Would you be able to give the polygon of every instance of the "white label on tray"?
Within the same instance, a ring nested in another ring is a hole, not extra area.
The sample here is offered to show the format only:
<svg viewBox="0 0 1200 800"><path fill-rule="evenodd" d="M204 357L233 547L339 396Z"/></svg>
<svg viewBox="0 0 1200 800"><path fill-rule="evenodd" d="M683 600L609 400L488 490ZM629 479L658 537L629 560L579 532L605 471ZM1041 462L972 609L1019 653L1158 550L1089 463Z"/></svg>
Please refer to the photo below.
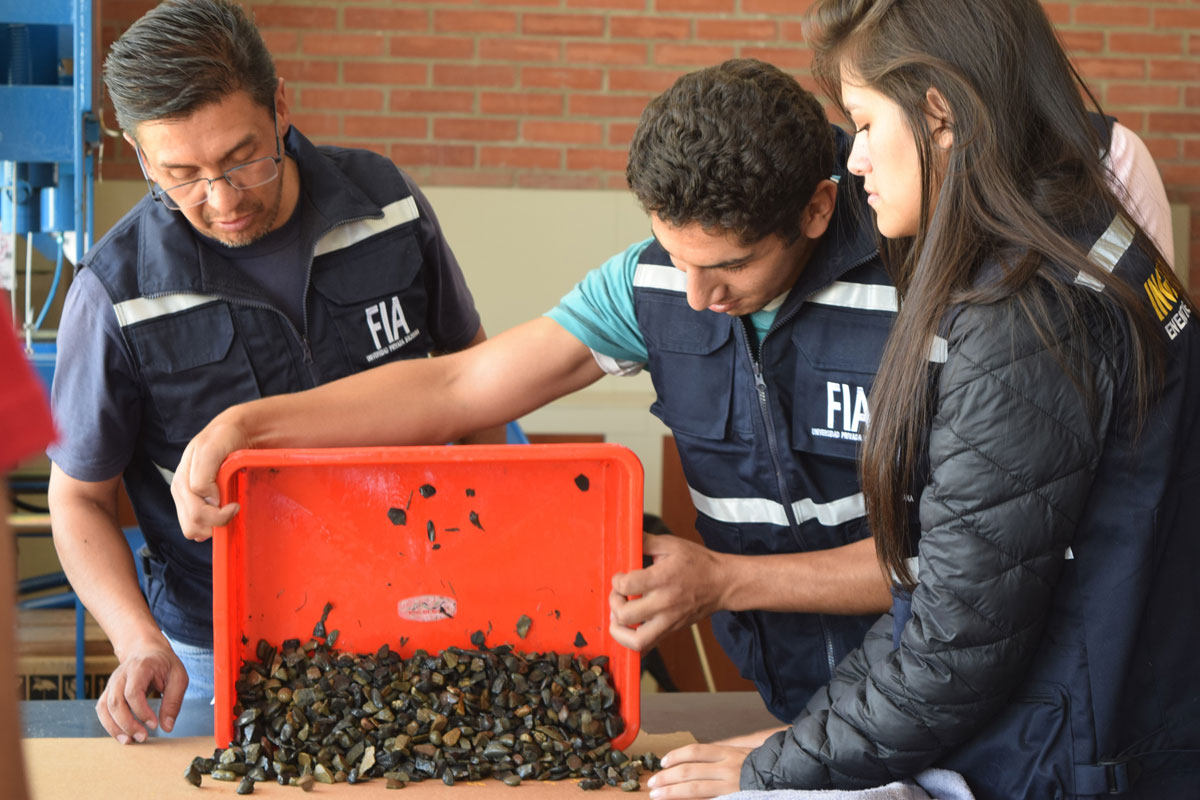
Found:
<svg viewBox="0 0 1200 800"><path fill-rule="evenodd" d="M432 622L455 617L457 613L457 602L455 598L437 595L420 595L401 600L398 604L398 614L401 618L416 622Z"/></svg>

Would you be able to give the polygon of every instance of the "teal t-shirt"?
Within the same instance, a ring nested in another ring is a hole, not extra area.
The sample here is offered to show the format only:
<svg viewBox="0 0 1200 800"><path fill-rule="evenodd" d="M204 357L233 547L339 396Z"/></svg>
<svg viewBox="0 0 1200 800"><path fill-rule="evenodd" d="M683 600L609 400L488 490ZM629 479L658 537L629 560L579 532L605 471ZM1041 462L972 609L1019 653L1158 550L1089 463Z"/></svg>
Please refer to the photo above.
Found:
<svg viewBox="0 0 1200 800"><path fill-rule="evenodd" d="M617 362L611 365L601 362L606 371L631 374L648 361L648 351L636 319L633 298L635 276L641 255L655 239L649 238L631 246L588 273L547 315L596 353ZM775 301L769 308L750 314L752 324L760 341L773 323L780 303ZM716 313L704 310L696 313Z"/></svg>

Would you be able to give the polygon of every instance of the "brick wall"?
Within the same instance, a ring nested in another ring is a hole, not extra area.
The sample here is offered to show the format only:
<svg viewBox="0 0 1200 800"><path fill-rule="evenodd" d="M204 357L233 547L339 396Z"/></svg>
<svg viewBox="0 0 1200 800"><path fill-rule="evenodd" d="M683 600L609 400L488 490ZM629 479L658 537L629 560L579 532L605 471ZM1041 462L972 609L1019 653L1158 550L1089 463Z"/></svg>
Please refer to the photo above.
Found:
<svg viewBox="0 0 1200 800"><path fill-rule="evenodd" d="M390 156L423 184L551 188L622 188L626 148L643 104L684 72L734 56L758 57L792 71L807 83L808 50L803 46L800 21L809 3L799 0L442 0L438 3L390 0L242 0L253 12L290 88L296 123L311 139L367 147ZM1143 137L1156 157L1171 199L1191 205L1192 286L1200 283L1200 0L1045 2L1077 65L1108 110ZM155 3L144 0L99 0L104 50L120 31ZM122 143L111 140L103 168L106 178L140 177Z"/></svg>

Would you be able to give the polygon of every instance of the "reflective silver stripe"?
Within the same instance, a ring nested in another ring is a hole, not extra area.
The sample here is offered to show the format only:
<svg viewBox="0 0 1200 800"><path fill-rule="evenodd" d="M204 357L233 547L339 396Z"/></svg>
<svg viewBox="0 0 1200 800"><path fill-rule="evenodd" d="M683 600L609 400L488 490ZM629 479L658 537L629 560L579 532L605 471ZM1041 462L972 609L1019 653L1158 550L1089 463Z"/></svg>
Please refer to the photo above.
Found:
<svg viewBox="0 0 1200 800"><path fill-rule="evenodd" d="M686 274L682 271L673 267L646 263L639 263L634 272L633 285L638 287L660 289L686 293Z"/></svg>
<svg viewBox="0 0 1200 800"><path fill-rule="evenodd" d="M1072 548L1068 547L1065 552L1064 556L1065 560L1073 560L1074 556Z"/></svg>
<svg viewBox="0 0 1200 800"><path fill-rule="evenodd" d="M762 498L714 498L706 496L689 486L689 492L696 508L699 512L719 521L730 523L764 523L785 526L789 524L783 504ZM865 515L864 497L859 493L820 505L807 498L793 503L792 507L794 515L799 523L814 519L825 526L835 526Z"/></svg>
<svg viewBox="0 0 1200 800"><path fill-rule="evenodd" d="M931 345L929 356L929 361L936 363L945 363L948 356L948 342L945 338L938 336L934 336Z"/></svg>
<svg viewBox="0 0 1200 800"><path fill-rule="evenodd" d="M823 504L818 504L807 498L793 503L793 511L798 521L802 523L811 519L815 519L823 525L832 527L854 519L865 516L865 501L862 492Z"/></svg>
<svg viewBox="0 0 1200 800"><path fill-rule="evenodd" d="M173 314L195 307L220 301L218 297L208 295L185 293L177 293L154 298L140 297L118 303L113 306L120 326L124 327L158 317Z"/></svg>
<svg viewBox="0 0 1200 800"><path fill-rule="evenodd" d="M689 486L690 495L697 511L719 521L731 523L766 523L784 526L789 524L783 504L760 498L712 498L702 494Z"/></svg>
<svg viewBox="0 0 1200 800"><path fill-rule="evenodd" d="M1122 214L1117 214L1108 228L1092 247L1088 255L1089 259L1107 272L1111 273L1132 244L1136 233L1129 221ZM1080 271L1075 282L1098 291L1103 290L1103 284L1096 279Z"/></svg>
<svg viewBox="0 0 1200 800"><path fill-rule="evenodd" d="M811 297L810 302L820 304L868 310L896 312L898 308L897 293L894 287L883 285L854 283L838 281Z"/></svg>
<svg viewBox="0 0 1200 800"><path fill-rule="evenodd" d="M621 377L634 375L640 372L645 366L644 362L629 361L617 359L594 350L590 350L594 359L600 368L607 374Z"/></svg>
<svg viewBox="0 0 1200 800"><path fill-rule="evenodd" d="M154 462L153 463L156 468L169 486L173 483L174 471L168 469Z"/></svg>
<svg viewBox="0 0 1200 800"><path fill-rule="evenodd" d="M383 208L384 216L380 219L359 220L342 225L325 234L319 241L313 256L318 256L349 247L380 233L419 218L419 211L415 200L412 196L392 203Z"/></svg>

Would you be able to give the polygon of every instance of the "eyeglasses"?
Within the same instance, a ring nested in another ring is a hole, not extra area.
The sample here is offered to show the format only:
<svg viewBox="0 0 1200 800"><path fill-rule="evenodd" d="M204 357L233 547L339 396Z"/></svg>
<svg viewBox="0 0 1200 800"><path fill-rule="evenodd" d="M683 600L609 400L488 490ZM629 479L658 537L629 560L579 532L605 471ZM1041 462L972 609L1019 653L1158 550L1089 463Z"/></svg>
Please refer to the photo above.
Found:
<svg viewBox="0 0 1200 800"><path fill-rule="evenodd" d="M234 166L215 178L201 178L181 183L164 189L149 178L145 165L145 157L139 146L135 144L140 166L152 196L171 210L181 210L201 205L210 199L214 182L224 180L234 189L240 191L252 189L269 183L279 177L279 165L282 161L281 145L274 104L272 110L273 127L276 134L276 155L263 157Z"/></svg>

